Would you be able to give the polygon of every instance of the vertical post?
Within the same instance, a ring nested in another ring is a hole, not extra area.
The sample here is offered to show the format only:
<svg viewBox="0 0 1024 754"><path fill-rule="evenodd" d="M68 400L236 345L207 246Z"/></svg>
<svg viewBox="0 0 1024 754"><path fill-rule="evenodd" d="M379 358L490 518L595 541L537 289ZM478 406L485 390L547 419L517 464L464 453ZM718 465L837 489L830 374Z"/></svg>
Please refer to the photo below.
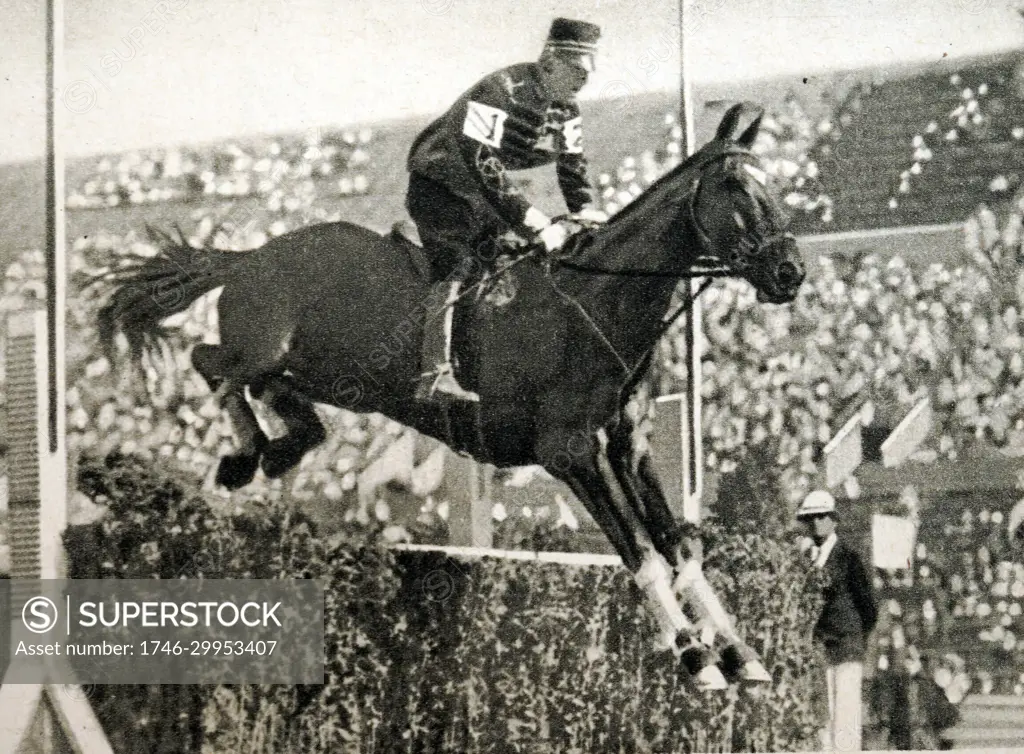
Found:
<svg viewBox="0 0 1024 754"><path fill-rule="evenodd" d="M64 574L62 534L67 522L68 478L67 472L65 334L66 284L65 173L62 133L64 110L58 106L57 95L63 76L63 49L64 43L63 0L47 0L48 50L47 87L46 244L46 292L47 314L46 340L47 388L46 444L40 443L41 460L40 497L40 527L43 534L43 563L42 578L62 578Z"/></svg>
<svg viewBox="0 0 1024 754"><path fill-rule="evenodd" d="M56 102L63 71L63 0L46 0L46 93L45 216L46 298L44 310L20 311L9 316L6 342L8 403L5 430L10 442L9 505L12 580L57 580L65 576L62 535L67 523L66 385L65 378L66 239L64 224L64 165L60 139L62 116ZM45 678L39 684L0 684L0 751L66 751L114 754L98 721L80 692L67 694ZM10 595L10 613L4 612L1 620L19 621L25 593Z"/></svg>
<svg viewBox="0 0 1024 754"><path fill-rule="evenodd" d="M702 281L698 279L691 279L688 284L693 303L684 316L683 324L685 336L688 380L685 403L686 429L683 440L683 515L686 521L699 523L703 490L703 460L701 406L701 361L700 357L701 309L696 293ZM695 152L695 135L693 111L692 82L689 69L688 28L692 13L692 0L679 0L680 48L680 122L682 129L682 155L684 159Z"/></svg>
<svg viewBox="0 0 1024 754"><path fill-rule="evenodd" d="M62 125L62 113L56 106L58 79L63 69L63 0L47 0L47 57L46 96L47 117L46 132L46 233L45 248L46 258L47 358L49 369L47 384L49 412L46 420L49 455L62 452L65 413L64 320L66 288L66 244L64 221L64 158L58 134Z"/></svg>
<svg viewBox="0 0 1024 754"><path fill-rule="evenodd" d="M11 313L7 320L6 356L8 397L5 432L9 438L9 512L11 531L11 578L18 580L62 578L64 568L61 536L67 521L67 463L65 443L64 324L66 263L63 203L63 162L58 139L60 119L55 96L62 56L62 0L47 0L46 89L45 221L46 295L45 310L33 309ZM16 594L13 607L19 613L20 605Z"/></svg>
<svg viewBox="0 0 1024 754"><path fill-rule="evenodd" d="M449 453L446 459L444 480L437 494L449 501L449 544L458 547L490 548L493 543L493 527L487 466L454 453Z"/></svg>
<svg viewBox="0 0 1024 754"><path fill-rule="evenodd" d="M654 401L654 411L649 442L653 450L652 459L673 518L689 520L684 502L687 498L686 493L686 480L688 473L686 466L686 451L689 415L688 410L688 401L685 395L677 393L657 397Z"/></svg>

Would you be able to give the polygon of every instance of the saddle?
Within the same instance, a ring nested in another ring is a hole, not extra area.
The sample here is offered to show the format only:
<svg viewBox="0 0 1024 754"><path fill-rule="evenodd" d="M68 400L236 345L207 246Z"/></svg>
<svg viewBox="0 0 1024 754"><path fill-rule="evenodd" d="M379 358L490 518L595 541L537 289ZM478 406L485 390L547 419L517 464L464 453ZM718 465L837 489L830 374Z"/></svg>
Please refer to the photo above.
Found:
<svg viewBox="0 0 1024 754"><path fill-rule="evenodd" d="M517 291L513 275L506 274L510 265L531 248L525 240L511 232L494 239L497 250L495 263L484 274L465 283L465 290L475 289L475 293L462 298L460 304L468 300L475 302L483 301L487 305L499 309L514 300ZM433 283L431 266L422 245L415 225L409 221L398 221L393 224L389 239L405 252L409 265L424 282Z"/></svg>
<svg viewBox="0 0 1024 754"><path fill-rule="evenodd" d="M476 389L474 375L466 373L467 353L466 340L461 333L474 310L481 305L496 308L504 307L516 297L515 276L507 273L508 267L527 247L524 241L503 237L496 240L497 259L490 268L464 282L457 301L451 304L452 314L446 318L444 312L449 284L435 281L429 259L421 244L415 225L407 221L398 221L391 227L390 240L404 255L412 271L423 281L432 287L428 302L423 345L421 371L428 374L432 366L426 353L436 350L438 339L445 339L446 319L450 334L452 368L460 384L470 389ZM462 401L448 402L441 398L436 404L440 406L446 427L447 443L456 450L468 454L480 453L483 444L478 403L464 406Z"/></svg>

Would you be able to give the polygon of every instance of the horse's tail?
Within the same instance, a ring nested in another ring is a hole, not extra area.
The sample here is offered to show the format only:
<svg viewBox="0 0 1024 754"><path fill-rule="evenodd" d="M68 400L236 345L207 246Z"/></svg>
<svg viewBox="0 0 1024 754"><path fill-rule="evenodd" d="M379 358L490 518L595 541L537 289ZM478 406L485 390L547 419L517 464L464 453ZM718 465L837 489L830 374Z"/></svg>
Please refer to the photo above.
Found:
<svg viewBox="0 0 1024 754"><path fill-rule="evenodd" d="M177 238L147 225L147 230L159 252L153 257L124 264L102 276L103 281L117 286L98 314L97 329L101 345L110 360L114 360L116 353L116 336L119 330L125 335L131 360L138 365L147 350L156 348L171 330L161 325L163 320L186 309L202 295L226 283L229 272L244 254L190 246L179 228Z"/></svg>

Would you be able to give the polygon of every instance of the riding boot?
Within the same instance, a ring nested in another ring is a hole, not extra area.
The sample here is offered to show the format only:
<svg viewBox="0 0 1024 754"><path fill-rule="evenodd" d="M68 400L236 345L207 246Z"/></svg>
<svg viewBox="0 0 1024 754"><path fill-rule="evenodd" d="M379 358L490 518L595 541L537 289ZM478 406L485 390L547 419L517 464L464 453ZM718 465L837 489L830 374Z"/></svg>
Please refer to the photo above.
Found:
<svg viewBox="0 0 1024 754"><path fill-rule="evenodd" d="M462 400L476 402L480 401L479 394L464 389L455 378L451 361L452 336L454 313L454 305L458 297L461 282L457 280L436 284L431 292L425 324L423 347L423 364L434 364L434 370L422 373L417 392L417 398L423 400L430 399L437 392ZM439 338L435 320L436 313L443 307L444 311L443 329Z"/></svg>

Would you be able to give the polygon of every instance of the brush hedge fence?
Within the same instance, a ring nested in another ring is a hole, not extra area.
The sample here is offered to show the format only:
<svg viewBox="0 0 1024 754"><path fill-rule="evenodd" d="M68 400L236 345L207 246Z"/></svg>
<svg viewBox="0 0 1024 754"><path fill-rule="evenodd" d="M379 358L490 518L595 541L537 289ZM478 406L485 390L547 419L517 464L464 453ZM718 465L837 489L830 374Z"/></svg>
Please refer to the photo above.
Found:
<svg viewBox="0 0 1024 754"><path fill-rule="evenodd" d="M565 565L489 558L457 561L440 552L396 551L380 546L375 532L352 529L325 542L303 516L273 500L258 500L245 510L214 511L188 479L157 468L146 459L116 454L79 463L78 488L106 509L98 521L68 530L69 575L74 578L314 578L325 580L327 673L323 686L93 686L85 689L116 750L125 754L281 752L663 752L809 749L822 722L821 659L809 636L820 588L788 543L763 536L708 528L706 573L736 617L741 633L762 655L774 679L770 685L703 694L690 687L663 657L652 656L647 648L655 625L640 607L638 592L622 567Z"/></svg>

